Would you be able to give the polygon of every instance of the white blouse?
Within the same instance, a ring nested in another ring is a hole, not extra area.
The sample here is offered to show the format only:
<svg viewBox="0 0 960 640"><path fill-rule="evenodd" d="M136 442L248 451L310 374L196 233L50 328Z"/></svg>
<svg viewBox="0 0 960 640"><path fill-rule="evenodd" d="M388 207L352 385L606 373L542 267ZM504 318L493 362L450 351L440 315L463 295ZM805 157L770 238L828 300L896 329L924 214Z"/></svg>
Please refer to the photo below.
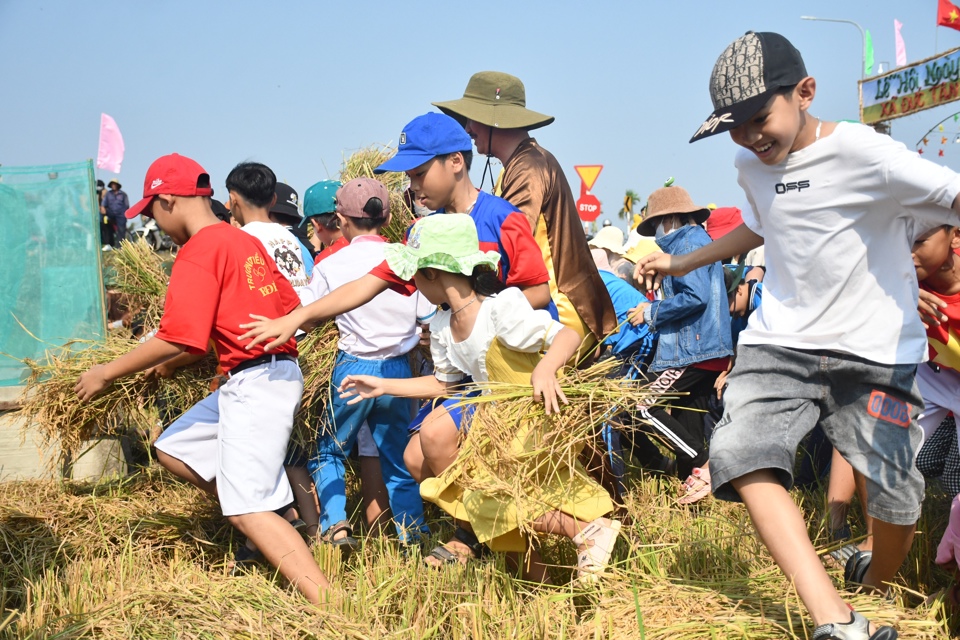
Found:
<svg viewBox="0 0 960 640"><path fill-rule="evenodd" d="M521 291L516 288L508 288L497 295L484 299L473 329L469 337L459 343L454 340L450 326L451 310L440 310L431 322L431 354L433 358L436 378L442 382L453 383L459 382L466 376L471 376L476 383L489 381L486 365L486 354L495 337L507 348L514 351L533 353L546 350L563 327L560 323L552 319L547 311L533 309Z"/></svg>

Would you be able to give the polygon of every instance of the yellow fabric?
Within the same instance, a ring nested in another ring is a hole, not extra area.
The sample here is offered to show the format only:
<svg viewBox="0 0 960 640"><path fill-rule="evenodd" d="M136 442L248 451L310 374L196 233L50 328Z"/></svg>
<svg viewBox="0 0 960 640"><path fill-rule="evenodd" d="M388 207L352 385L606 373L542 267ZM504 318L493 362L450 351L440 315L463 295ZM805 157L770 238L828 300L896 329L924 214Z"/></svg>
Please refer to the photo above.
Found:
<svg viewBox="0 0 960 640"><path fill-rule="evenodd" d="M457 480L466 472L476 484L486 485L482 465L469 464L471 459L482 460L485 454L484 445L473 440L468 435L455 462L438 477L425 480L420 487L422 498L439 506L453 517L469 523L479 541L487 544L493 551L524 551L529 547L518 527L521 512L529 522L550 511L561 511L587 523L612 511L613 505L608 493L589 476L577 459L580 451L569 451L565 460L546 459L545 454L536 454L533 460L528 459L525 464L534 464L543 471L519 505L514 498L487 494L480 490L462 489ZM491 380L528 385L533 370L540 358L539 354L513 352L494 340L487 353L486 364ZM536 421L523 419L517 426L516 434L511 443L511 452L519 457L542 448L540 442L542 434Z"/></svg>

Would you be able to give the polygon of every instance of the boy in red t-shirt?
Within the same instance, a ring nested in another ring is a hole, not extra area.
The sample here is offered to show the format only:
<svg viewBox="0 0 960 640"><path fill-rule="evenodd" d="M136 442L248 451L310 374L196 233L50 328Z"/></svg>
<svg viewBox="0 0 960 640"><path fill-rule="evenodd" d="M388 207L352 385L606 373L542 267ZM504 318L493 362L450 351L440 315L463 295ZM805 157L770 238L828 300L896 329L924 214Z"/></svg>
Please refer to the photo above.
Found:
<svg viewBox="0 0 960 640"><path fill-rule="evenodd" d="M143 199L128 210L127 216L148 215L181 247L173 267L160 326L155 336L112 362L94 367L82 374L75 389L82 403L90 400L117 379L153 367L184 352L205 353L211 340L228 381L220 387L218 421L182 422L182 429L168 429L156 442L158 461L175 475L220 498L223 515L258 547L267 559L312 602L320 603L329 584L300 535L273 511L290 503L294 497L282 467L303 385L294 339L288 340L269 355L259 349L247 350L237 341L235 328L253 307L267 315L283 315L299 306L299 299L257 238L220 222L211 209L209 176L197 162L174 153L155 160L146 173Z"/></svg>

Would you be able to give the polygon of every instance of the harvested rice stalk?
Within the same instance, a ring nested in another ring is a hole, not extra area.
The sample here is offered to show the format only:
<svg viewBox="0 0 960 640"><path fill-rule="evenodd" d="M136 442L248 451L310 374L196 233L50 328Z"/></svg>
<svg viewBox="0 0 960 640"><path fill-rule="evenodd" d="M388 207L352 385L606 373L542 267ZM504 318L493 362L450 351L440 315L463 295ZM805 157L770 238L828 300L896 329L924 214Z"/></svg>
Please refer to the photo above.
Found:
<svg viewBox="0 0 960 640"><path fill-rule="evenodd" d="M560 383L568 402L557 415L546 416L542 405L532 401L530 385L489 382L470 386L485 393L463 400L462 405L477 405L467 434L463 439L457 459L442 475L439 486L455 484L464 491L474 491L515 507L521 531L530 535L532 522L545 512L548 504L555 504L559 493L541 493L540 488L569 486L574 479L589 483L588 475L578 460L581 450L594 444L604 423L612 420L619 407L634 407L639 402L649 405L661 404L675 397L662 395L641 385L640 381L606 377L620 365L616 360L605 360L582 370L570 370Z"/></svg>
<svg viewBox="0 0 960 640"><path fill-rule="evenodd" d="M110 335L102 342L73 341L60 348L48 351L44 361L24 360L31 370L23 397L22 412L27 422L39 432L42 446L58 443L64 457L71 457L80 451L84 441L99 436L122 434L133 428L149 433L158 423L161 407L165 416L176 416L200 400L209 390L209 383L215 373L215 362L210 356L197 365L183 370L171 379L146 379L143 374L126 377L117 381L102 394L87 404L78 401L74 388L80 375L92 366L109 362L128 352L138 344L136 340Z"/></svg>
<svg viewBox="0 0 960 640"><path fill-rule="evenodd" d="M291 442L305 451L312 449L317 437L317 429L329 397L329 386L337 352L338 332L334 321L329 321L314 329L298 343L299 361L304 380L304 388L300 409L295 418Z"/></svg>
<svg viewBox="0 0 960 640"><path fill-rule="evenodd" d="M134 310L139 309L143 317L143 325L149 327L157 327L162 314L169 277L163 268L163 260L141 237L134 241L124 241L119 248L109 254L109 265L114 269L113 288L123 294L130 309Z"/></svg>
<svg viewBox="0 0 960 640"><path fill-rule="evenodd" d="M367 177L381 181L388 189L390 196L391 223L380 232L392 242L401 241L407 229L413 220L413 215L404 197L404 193L408 185L406 175L399 172L391 172L375 175L372 171L395 154L396 149L388 146L372 146L358 150L345 159L340 176L341 183L360 177Z"/></svg>

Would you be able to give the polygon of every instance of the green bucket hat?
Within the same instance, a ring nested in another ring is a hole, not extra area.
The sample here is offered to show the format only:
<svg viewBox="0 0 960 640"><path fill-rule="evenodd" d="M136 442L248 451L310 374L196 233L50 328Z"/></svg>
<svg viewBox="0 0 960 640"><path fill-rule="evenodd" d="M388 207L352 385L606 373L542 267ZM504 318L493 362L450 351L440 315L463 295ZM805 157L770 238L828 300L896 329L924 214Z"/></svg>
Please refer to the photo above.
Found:
<svg viewBox="0 0 960 640"><path fill-rule="evenodd" d="M431 103L446 114L455 118L463 124L465 120L471 120L494 128L531 130L548 125L554 121L554 117L535 112L526 108L525 89L519 78L505 73L492 71L483 71L475 74L471 77L461 99L452 101Z"/></svg>
<svg viewBox="0 0 960 640"><path fill-rule="evenodd" d="M501 256L495 251L481 252L475 222L468 214L434 214L421 219L414 224L405 244L391 243L385 249L385 259L391 270L402 280L411 280L416 271L423 268L432 268L470 276L477 265L486 265L496 272Z"/></svg>

